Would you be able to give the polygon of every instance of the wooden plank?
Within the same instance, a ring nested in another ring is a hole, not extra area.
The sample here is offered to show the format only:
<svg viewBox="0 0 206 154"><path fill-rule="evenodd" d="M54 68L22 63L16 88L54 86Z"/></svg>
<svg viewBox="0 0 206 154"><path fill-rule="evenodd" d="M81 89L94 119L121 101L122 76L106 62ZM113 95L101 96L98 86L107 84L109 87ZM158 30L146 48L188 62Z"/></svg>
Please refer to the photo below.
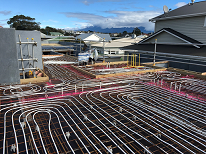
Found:
<svg viewBox="0 0 206 154"><path fill-rule="evenodd" d="M20 79L20 84L36 83L44 82L48 82L49 81L49 77L40 69L37 69L42 73L43 77L31 78L24 79Z"/></svg>
<svg viewBox="0 0 206 154"><path fill-rule="evenodd" d="M127 61L119 61L115 62L110 62L110 65L123 64L127 64ZM85 65L88 66L106 66L107 65L106 61L105 63L96 63L92 65Z"/></svg>
<svg viewBox="0 0 206 154"><path fill-rule="evenodd" d="M204 73L201 73L201 75L206 75L206 72L202 72Z"/></svg>
<svg viewBox="0 0 206 154"><path fill-rule="evenodd" d="M161 61L159 62L155 62L155 64L156 64L169 63L169 61ZM153 62L148 62L150 63L142 63L142 65L153 65Z"/></svg>
<svg viewBox="0 0 206 154"><path fill-rule="evenodd" d="M163 71L167 70L167 68L161 68L157 69L151 69L139 71L129 72L124 72L112 74L98 75L96 75L97 80L99 78L101 78L113 77L118 76L127 75L140 74L148 72L152 72Z"/></svg>
<svg viewBox="0 0 206 154"><path fill-rule="evenodd" d="M33 83L48 82L49 81L49 77L40 77L36 78L32 78L24 79L20 79L20 84L24 84Z"/></svg>
<svg viewBox="0 0 206 154"><path fill-rule="evenodd" d="M192 71L186 70L175 68L170 67L166 70L170 71L177 72L183 75L194 75L194 77L200 78L205 80L206 78L206 73L204 76L204 73Z"/></svg>

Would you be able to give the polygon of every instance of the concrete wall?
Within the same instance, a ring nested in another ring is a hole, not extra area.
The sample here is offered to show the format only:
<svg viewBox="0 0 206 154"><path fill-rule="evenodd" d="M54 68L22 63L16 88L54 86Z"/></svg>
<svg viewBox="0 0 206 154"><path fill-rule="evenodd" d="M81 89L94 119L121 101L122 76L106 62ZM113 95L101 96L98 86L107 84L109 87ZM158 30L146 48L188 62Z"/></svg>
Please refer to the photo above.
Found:
<svg viewBox="0 0 206 154"><path fill-rule="evenodd" d="M15 31L16 35L16 42L19 42L19 34L22 42L26 42L29 40L30 43L32 40L31 41L32 37L34 41L37 42L37 46L33 46L34 50L34 57L38 59L38 62L35 62L34 65L35 69L37 67L41 69L43 69L42 60L42 54L41 41L40 32L38 31L29 31L17 30ZM24 59L26 59L30 58L28 52L28 45L26 44L22 44L23 56ZM33 63L31 60L29 65L29 61L24 61L24 68L31 68L33 67ZM18 43L17 46L18 59L21 59L20 47ZM32 45L29 45L29 52L32 57ZM20 70L22 68L22 64L20 60L19 62L19 66ZM27 73L30 70L26 70ZM22 73L22 71L19 71L19 73ZM28 40L27 39L28 37Z"/></svg>
<svg viewBox="0 0 206 154"><path fill-rule="evenodd" d="M15 30L16 29L4 28L0 28L0 60L1 64L0 69L0 85L9 84L16 84L20 83L20 79L19 72L16 47Z"/></svg>

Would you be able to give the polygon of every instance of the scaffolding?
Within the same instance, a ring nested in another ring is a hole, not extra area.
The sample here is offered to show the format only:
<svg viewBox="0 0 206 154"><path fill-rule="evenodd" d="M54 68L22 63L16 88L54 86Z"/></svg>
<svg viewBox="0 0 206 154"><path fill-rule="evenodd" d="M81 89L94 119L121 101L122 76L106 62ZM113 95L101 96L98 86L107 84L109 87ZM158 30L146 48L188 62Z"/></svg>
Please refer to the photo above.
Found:
<svg viewBox="0 0 206 154"><path fill-rule="evenodd" d="M27 42L23 42L21 41L21 37L22 36L18 35L19 39L19 42L16 43L19 44L20 52L20 57L21 55L20 59L17 60L22 62L21 63L22 68L18 69L21 71L22 71L23 75L23 79L25 79L25 71L28 70L34 70L38 68L36 67L35 66L35 62L38 62L38 60L39 59L35 58L34 53L34 46L37 46L37 42L35 42L33 38L32 38L30 42L29 43L29 39L27 38L28 41ZM28 55L27 57L29 58L23 58L23 55L22 44L27 44ZM29 63L29 68L25 68L24 65L24 61L28 61ZM29 46L31 45L32 53L31 55L30 53ZM34 75L35 78L35 73L33 73Z"/></svg>

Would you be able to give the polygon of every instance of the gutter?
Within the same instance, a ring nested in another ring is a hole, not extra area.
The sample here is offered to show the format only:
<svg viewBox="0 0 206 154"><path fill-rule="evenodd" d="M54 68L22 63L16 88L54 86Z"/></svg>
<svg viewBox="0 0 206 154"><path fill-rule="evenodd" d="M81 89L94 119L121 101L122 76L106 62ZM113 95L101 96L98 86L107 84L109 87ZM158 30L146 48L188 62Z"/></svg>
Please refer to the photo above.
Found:
<svg viewBox="0 0 206 154"><path fill-rule="evenodd" d="M200 13L192 14L183 15L168 17L159 18L155 19L155 18L149 20L149 21L154 23L154 22L162 20L176 19L181 18L193 17L198 16L205 16L206 14L206 12L202 13Z"/></svg>

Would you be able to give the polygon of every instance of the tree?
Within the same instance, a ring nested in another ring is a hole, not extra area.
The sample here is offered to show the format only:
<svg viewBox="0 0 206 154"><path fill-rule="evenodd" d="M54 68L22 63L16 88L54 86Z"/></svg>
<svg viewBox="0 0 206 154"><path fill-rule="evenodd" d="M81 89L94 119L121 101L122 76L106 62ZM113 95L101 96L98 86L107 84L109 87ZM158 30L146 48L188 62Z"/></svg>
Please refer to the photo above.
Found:
<svg viewBox="0 0 206 154"><path fill-rule="evenodd" d="M141 30L137 27L135 28L134 29L132 33L137 35L136 36L142 35L141 34Z"/></svg>
<svg viewBox="0 0 206 154"><path fill-rule="evenodd" d="M63 34L66 32L60 29L58 29L51 27L47 26L44 28L40 29L41 32L47 35L50 35L50 32L59 32Z"/></svg>
<svg viewBox="0 0 206 154"><path fill-rule="evenodd" d="M123 31L122 35L123 34L124 37L127 33L127 31Z"/></svg>
<svg viewBox="0 0 206 154"><path fill-rule="evenodd" d="M32 18L28 16L21 15L17 15L12 18L10 18L8 22L6 23L10 25L10 28L15 28L17 30L40 30L40 24L39 22L35 22L35 18Z"/></svg>

